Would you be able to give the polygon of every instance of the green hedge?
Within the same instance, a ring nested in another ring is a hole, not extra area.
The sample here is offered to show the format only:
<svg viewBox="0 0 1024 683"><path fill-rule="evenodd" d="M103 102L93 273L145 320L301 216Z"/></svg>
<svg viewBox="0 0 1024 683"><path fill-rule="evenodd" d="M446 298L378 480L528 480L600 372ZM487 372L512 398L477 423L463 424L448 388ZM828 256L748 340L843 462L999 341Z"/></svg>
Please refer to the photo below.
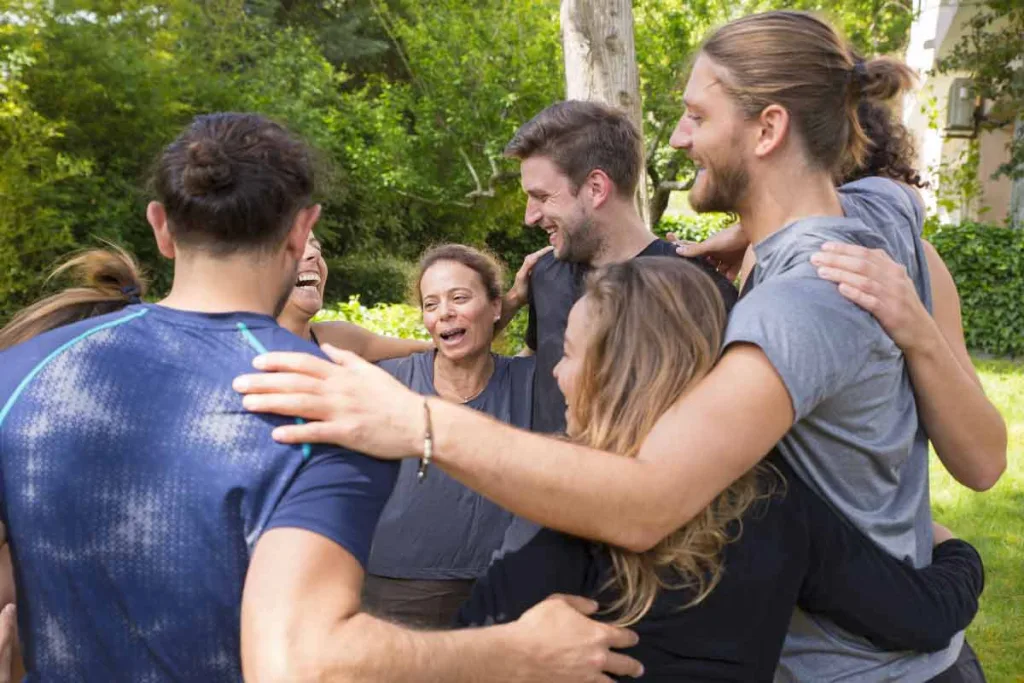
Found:
<svg viewBox="0 0 1024 683"><path fill-rule="evenodd" d="M362 304L359 296L353 296L346 301L326 307L314 320L320 321L325 320L342 320L357 324L376 333L400 338L429 340L430 338L422 323L420 310L413 306L401 303L377 303L369 307ZM506 329L495 341L493 347L495 352L507 355L514 355L522 349L527 320L526 309L519 312Z"/></svg>
<svg viewBox="0 0 1024 683"><path fill-rule="evenodd" d="M395 257L361 254L352 254L339 258L327 260L329 271L325 295L328 300L347 301L352 297L356 297L363 302L372 306L378 303L404 302L409 299L409 284L414 276L416 267L414 263Z"/></svg>
<svg viewBox="0 0 1024 683"><path fill-rule="evenodd" d="M934 231L929 238L949 268L956 283L960 295L967 346L971 349L1002 356L1024 356L1024 231L998 226L970 223L954 226L943 226Z"/></svg>
<svg viewBox="0 0 1024 683"><path fill-rule="evenodd" d="M734 223L737 219L734 215L725 213L710 213L706 214L662 216L658 223L653 229L656 234L663 237L668 233L674 233L680 239L694 241L702 241L722 229Z"/></svg>

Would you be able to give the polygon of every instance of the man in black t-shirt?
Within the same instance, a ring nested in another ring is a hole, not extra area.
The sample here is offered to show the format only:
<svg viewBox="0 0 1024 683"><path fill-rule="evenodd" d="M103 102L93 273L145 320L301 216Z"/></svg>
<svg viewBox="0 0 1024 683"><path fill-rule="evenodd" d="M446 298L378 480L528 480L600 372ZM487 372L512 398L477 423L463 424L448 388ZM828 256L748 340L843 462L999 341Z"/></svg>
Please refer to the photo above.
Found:
<svg viewBox="0 0 1024 683"><path fill-rule="evenodd" d="M531 272L528 300L530 318L525 342L536 356L532 420L532 430L542 432L560 432L565 430L565 400L551 373L562 355L565 328L569 312L581 294L584 278L590 269L643 256L677 256L673 245L658 239L646 226L633 201L643 165L642 139L639 132L625 113L595 102L567 101L551 105L521 127L505 149L505 156L521 160L521 183L528 197L525 215L526 224L547 231L553 250L538 261ZM733 285L702 260L694 259L716 281L728 310L737 299Z"/></svg>

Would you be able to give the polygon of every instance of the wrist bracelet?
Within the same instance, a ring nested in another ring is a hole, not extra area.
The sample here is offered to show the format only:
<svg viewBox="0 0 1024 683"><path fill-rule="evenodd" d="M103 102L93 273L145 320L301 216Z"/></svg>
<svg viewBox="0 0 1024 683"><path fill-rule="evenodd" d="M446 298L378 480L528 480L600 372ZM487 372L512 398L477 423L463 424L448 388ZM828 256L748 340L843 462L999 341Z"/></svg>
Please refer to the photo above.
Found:
<svg viewBox="0 0 1024 683"><path fill-rule="evenodd" d="M431 462L433 454L433 437L432 432L431 417L428 400L425 397L423 403L424 408L425 428L423 452L417 474L418 482L422 483L426 477L428 468Z"/></svg>

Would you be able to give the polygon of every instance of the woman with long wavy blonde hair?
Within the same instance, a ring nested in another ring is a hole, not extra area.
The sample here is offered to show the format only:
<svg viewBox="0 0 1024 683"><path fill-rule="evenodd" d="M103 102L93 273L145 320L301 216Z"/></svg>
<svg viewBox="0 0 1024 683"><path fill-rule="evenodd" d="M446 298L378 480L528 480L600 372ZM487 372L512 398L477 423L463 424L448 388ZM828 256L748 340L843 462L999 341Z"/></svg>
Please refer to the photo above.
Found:
<svg viewBox="0 0 1024 683"><path fill-rule="evenodd" d="M604 619L636 629L641 643L626 653L645 665L644 681L771 681L794 606L829 615L835 622L886 649L937 650L973 619L983 582L981 559L970 545L938 532L933 565L918 571L885 553L825 504L782 459L773 454L718 495L697 517L644 553L596 544L543 528L527 545L495 562L460 611L460 625L478 625L512 620L552 593L582 594L597 599ZM726 319L722 302L710 278L694 266L672 258L639 258L594 272L568 320L563 357L554 372L567 401L567 437L580 444L634 458L653 424L718 360Z"/></svg>

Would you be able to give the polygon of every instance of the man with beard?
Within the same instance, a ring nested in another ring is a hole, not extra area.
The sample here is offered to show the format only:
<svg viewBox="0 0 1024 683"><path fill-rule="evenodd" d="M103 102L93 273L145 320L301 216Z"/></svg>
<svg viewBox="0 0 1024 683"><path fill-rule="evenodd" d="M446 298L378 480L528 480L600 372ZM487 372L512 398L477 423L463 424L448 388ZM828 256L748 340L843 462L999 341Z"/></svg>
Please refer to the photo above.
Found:
<svg viewBox="0 0 1024 683"><path fill-rule="evenodd" d="M521 127L505 149L505 156L521 160L521 183L527 197L525 224L545 230L553 250L538 261L531 273L528 293L529 321L525 343L536 355L537 368L534 382L533 431L553 433L564 432L566 404L551 371L561 357L566 324L571 307L581 295L586 274L594 268L639 257L675 255L674 245L659 239L646 227L633 201L643 165L642 137L630 119L622 112L595 102L567 101L551 105ZM735 288L701 259L693 259L715 280L728 312L736 300Z"/></svg>

